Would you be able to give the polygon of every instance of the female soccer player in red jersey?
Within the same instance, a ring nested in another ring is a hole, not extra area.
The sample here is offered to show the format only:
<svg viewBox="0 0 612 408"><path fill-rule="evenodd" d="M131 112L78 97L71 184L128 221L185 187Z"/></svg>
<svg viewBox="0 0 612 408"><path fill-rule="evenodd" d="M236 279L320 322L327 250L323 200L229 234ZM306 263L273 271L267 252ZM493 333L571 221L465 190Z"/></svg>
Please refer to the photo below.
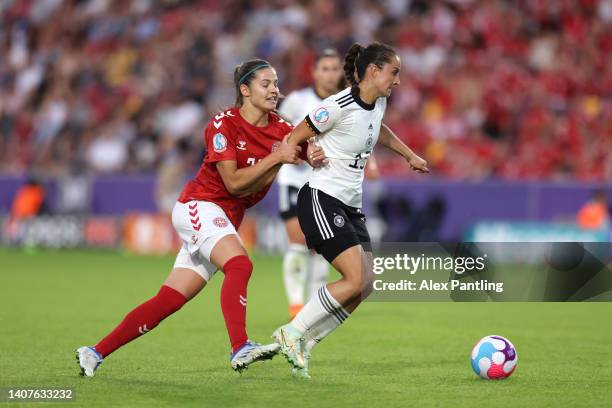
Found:
<svg viewBox="0 0 612 408"><path fill-rule="evenodd" d="M275 69L265 60L250 60L237 67L233 75L237 98L235 106L214 116L205 131L206 155L197 176L186 185L173 210L172 222L183 243L170 274L156 295L130 312L116 328L93 347L82 347L77 350L77 358L82 374L91 377L104 358L120 347L156 327L162 320L178 310L189 300L199 293L217 270L221 269L225 275L221 291L221 305L232 348L230 360L232 369L241 371L254 361L272 358L279 348L278 344L263 345L249 341L246 332L247 287L253 266L236 232L243 218L245 210L258 202L264 197L282 164L298 162L300 156L305 158L306 146L290 146L282 140L293 127L274 113L279 97L278 81ZM320 147L309 150L311 163L323 164L324 156Z"/></svg>

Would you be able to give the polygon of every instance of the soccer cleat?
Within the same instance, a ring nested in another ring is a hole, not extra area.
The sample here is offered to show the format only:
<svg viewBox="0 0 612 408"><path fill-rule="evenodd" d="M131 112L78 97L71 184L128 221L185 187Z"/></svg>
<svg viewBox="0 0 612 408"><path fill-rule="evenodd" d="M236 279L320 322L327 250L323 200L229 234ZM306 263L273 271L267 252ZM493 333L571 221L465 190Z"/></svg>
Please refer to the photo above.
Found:
<svg viewBox="0 0 612 408"><path fill-rule="evenodd" d="M230 353L230 363L233 370L240 372L248 368L248 366L254 362L271 359L277 354L280 348L278 344L274 343L266 345L262 345L259 343L248 341L244 345L239 348L236 352Z"/></svg>
<svg viewBox="0 0 612 408"><path fill-rule="evenodd" d="M303 339L298 331L291 324L287 324L282 326L273 332L272 337L280 346L280 351L286 358L288 362L296 368L302 369L306 366L303 348Z"/></svg>
<svg viewBox="0 0 612 408"><path fill-rule="evenodd" d="M310 357L310 353L306 350L304 352L304 360L305 364L304 368L302 368L292 367L292 375L297 378L306 379L310 379L311 377L308 371L308 366Z"/></svg>
<svg viewBox="0 0 612 408"><path fill-rule="evenodd" d="M95 372L103 361L103 357L92 347L88 347L84 346L77 349L76 352L76 359L81 371L81 375L88 377L93 377Z"/></svg>

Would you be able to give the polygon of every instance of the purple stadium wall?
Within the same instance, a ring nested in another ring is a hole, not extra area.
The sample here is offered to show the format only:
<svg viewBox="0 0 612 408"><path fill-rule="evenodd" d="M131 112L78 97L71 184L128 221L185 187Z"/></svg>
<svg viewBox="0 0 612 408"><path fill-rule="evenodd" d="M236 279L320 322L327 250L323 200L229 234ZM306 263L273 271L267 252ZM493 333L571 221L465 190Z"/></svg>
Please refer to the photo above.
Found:
<svg viewBox="0 0 612 408"><path fill-rule="evenodd" d="M366 197L365 212L371 215L376 211L375 201L392 197L401 197L415 209L422 208L430 199L438 197L445 205L445 211L440 228L440 239L452 240L461 237L466 228L477 221L490 220L507 220L550 221L573 218L578 210L589 198L594 189L606 188L612 202L612 188L608 185L576 183L506 182L496 181L474 182L456 182L429 179L421 182L387 179L373 184L369 183L364 187ZM98 215L121 214L128 212L156 212L154 197L155 178L151 176L114 176L110 177L97 177L92 180L91 212ZM0 177L0 212L5 213L9 211L15 192L24 179L16 177ZM257 206L258 210L268 214L273 214L277 211L276 186L273 187L267 197ZM48 193L48 206L52 212L56 206L56 184L52 181L45 183Z"/></svg>

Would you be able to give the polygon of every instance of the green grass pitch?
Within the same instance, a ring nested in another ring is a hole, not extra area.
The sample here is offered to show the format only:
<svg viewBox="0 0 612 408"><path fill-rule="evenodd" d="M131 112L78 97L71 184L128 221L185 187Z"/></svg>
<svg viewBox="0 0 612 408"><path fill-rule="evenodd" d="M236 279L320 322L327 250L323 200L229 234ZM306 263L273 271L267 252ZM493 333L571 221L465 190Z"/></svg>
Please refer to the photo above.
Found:
<svg viewBox="0 0 612 408"><path fill-rule="evenodd" d="M255 407L392 406L444 407L505 406L609 406L612 402L612 303L366 303L338 330L315 349L311 363L312 380L292 379L288 365L282 357L254 365L241 375L230 370L228 358L229 344L219 306L220 275L192 301L148 334L109 356L93 378L80 378L74 359L74 348L93 344L114 327L130 309L155 294L172 264L172 257L140 257L111 252L79 251L51 252L26 252L0 248L0 387L73 387L76 391L76 401L59 406L251 406ZM249 291L248 330L252 339L267 342L273 329L286 321L286 304L280 269L280 257L253 256L255 268ZM516 345L520 361L515 374L506 381L478 380L470 368L469 354L474 343L488 333L506 336Z"/></svg>

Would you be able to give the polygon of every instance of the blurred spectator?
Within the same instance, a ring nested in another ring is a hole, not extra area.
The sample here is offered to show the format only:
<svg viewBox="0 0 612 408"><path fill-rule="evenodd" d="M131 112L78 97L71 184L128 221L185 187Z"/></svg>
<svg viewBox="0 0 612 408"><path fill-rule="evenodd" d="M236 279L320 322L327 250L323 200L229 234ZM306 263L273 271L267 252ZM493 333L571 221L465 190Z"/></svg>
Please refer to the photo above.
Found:
<svg viewBox="0 0 612 408"><path fill-rule="evenodd" d="M115 173L126 170L128 158L128 147L135 135L135 129L132 123L121 116L117 116L109 123L101 127L95 137L87 148L86 155L86 161L89 167L95 171L101 173Z"/></svg>
<svg viewBox="0 0 612 408"><path fill-rule="evenodd" d="M595 191L592 198L578 211L577 220L579 226L584 229L595 230L610 226L610 216L607 204L607 198L604 191Z"/></svg>
<svg viewBox="0 0 612 408"><path fill-rule="evenodd" d="M45 194L44 188L34 179L30 179L18 189L14 198L12 206L11 215L12 220L18 220L35 216L43 212L44 208Z"/></svg>
<svg viewBox="0 0 612 408"><path fill-rule="evenodd" d="M143 172L152 173L168 154L163 144L169 138L200 147L203 127L212 114L232 103L233 93L231 75L235 64L254 55L268 59L277 67L283 94L308 84L308 69L317 50L330 45L344 52L353 41L385 40L396 48L403 61L402 83L391 97L386 119L404 141L426 155L436 176L479 180L483 178L612 181L612 0L445 0L337 1L169 0L46 0L28 1L0 1L0 173L25 174L36 169L50 176L66 174L73 166L94 173ZM379 149L381 174L414 177L402 159ZM192 149L185 159L195 164L199 151Z"/></svg>

